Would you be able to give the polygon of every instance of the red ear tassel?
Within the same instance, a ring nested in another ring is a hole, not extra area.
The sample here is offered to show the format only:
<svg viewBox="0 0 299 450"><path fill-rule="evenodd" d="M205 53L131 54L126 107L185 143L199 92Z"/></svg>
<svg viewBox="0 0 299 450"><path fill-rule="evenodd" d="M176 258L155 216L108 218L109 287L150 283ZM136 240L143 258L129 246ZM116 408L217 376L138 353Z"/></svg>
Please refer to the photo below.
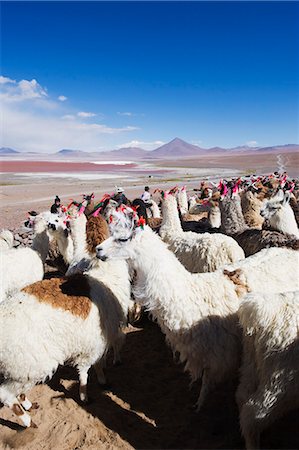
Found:
<svg viewBox="0 0 299 450"><path fill-rule="evenodd" d="M141 216L138 221L137 224L138 228L140 226L143 230L144 228L144 224L145 226L146 222L143 216Z"/></svg>

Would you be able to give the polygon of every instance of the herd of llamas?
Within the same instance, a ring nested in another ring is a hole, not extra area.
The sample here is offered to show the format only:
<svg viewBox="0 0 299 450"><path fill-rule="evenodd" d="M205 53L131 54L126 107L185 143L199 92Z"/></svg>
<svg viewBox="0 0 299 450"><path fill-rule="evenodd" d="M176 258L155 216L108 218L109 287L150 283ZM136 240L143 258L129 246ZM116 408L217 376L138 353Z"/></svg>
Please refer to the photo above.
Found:
<svg viewBox="0 0 299 450"><path fill-rule="evenodd" d="M247 449L260 448L260 433L278 418L299 407L299 300L298 255L299 243L298 218L299 183L286 173L222 180L218 184L202 181L199 188L188 192L184 186L165 191L156 189L148 206L140 198L121 206L107 193L97 204L92 195L83 196L82 202L73 202L56 214L48 212L31 213L25 225L34 231L32 247L13 248L13 234L7 229L0 233L1 274L0 307L1 330L0 367L0 401L11 409L25 427L36 427L29 412L36 407L25 394L34 386L52 377L59 365L71 364L78 369L80 401L88 401L87 389L88 371L93 365L99 384L104 385L107 354L112 352L114 364L120 362L128 319L133 323L146 311L158 324L174 354L178 356L193 381L201 380L195 411L203 409L211 391L223 381L235 378L239 379L236 394L241 432ZM63 269L59 266L61 276L45 277L45 261L54 254L63 258Z"/></svg>

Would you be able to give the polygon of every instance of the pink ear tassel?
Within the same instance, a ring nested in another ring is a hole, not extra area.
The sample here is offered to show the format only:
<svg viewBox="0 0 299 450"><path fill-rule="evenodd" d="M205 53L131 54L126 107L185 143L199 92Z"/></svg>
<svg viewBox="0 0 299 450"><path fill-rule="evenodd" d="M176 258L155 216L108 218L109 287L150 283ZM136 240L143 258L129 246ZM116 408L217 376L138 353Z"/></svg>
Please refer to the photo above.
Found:
<svg viewBox="0 0 299 450"><path fill-rule="evenodd" d="M238 192L238 184L237 183L233 186L232 191L234 194Z"/></svg>
<svg viewBox="0 0 299 450"><path fill-rule="evenodd" d="M93 217L97 217L99 214L102 208L101 207L99 208L95 211L94 212L92 215Z"/></svg>
<svg viewBox="0 0 299 450"><path fill-rule="evenodd" d="M226 185L223 185L223 195L222 193L223 197L227 195L228 193L228 189Z"/></svg>
<svg viewBox="0 0 299 450"><path fill-rule="evenodd" d="M84 214L85 206L86 205L81 205L80 209L79 209L78 213L80 216L83 212Z"/></svg>

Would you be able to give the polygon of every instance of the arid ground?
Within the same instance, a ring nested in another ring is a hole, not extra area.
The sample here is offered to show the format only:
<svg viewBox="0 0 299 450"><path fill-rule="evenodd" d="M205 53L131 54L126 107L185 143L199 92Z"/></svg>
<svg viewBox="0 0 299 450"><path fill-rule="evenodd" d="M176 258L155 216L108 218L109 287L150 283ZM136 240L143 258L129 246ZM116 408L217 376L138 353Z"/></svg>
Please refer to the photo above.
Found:
<svg viewBox="0 0 299 450"><path fill-rule="evenodd" d="M290 176L298 176L299 155L295 153L288 153L281 155L274 154L242 155L204 155L200 158L179 160L160 160L132 163L122 166L106 165L102 166L90 163L78 162L54 162L40 161L36 162L20 161L0 161L0 197L1 201L0 228L6 227L17 228L27 216L27 211L32 210L40 211L49 208L55 196L59 195L64 205L72 198L80 200L81 194L94 192L97 200L106 192L113 193L116 184L124 187L129 198L141 195L145 184L151 185L152 189L159 187L170 187L177 184L185 185L191 190L199 185L199 182L203 179L219 180L221 178L258 173L267 174L279 169L287 170Z"/></svg>
<svg viewBox="0 0 299 450"><path fill-rule="evenodd" d="M8 408L1 408L0 413L0 448L7 450L12 448L36 450L115 449L235 449L244 448L244 444L239 432L237 408L234 399L235 381L219 386L208 398L206 404L200 413L196 414L192 408L197 398L199 386L195 385L189 390L189 378L183 371L181 366L173 361L172 353L165 343L164 338L157 325L145 319L141 327L128 329L126 342L122 354L122 364L113 368L110 361L106 372L109 385L105 390L98 386L92 369L90 372L88 390L90 401L87 405L80 404L78 393L78 378L75 370L68 367L61 367L52 380L47 384L35 387L29 394L30 399L39 403L40 408L32 412L32 418L39 428L25 430L16 424L17 420ZM267 430L262 436L262 448L289 449L299 448L298 424L299 420L296 414L292 413Z"/></svg>

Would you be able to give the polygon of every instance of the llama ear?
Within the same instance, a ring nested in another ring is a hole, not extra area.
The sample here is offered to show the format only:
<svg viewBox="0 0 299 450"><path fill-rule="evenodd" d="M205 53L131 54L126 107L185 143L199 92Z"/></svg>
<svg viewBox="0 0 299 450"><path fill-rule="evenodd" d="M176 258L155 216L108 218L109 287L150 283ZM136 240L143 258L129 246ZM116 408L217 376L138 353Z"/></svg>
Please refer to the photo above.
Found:
<svg viewBox="0 0 299 450"><path fill-rule="evenodd" d="M284 200L284 193L282 189L281 188L278 192L276 197L277 201L283 202Z"/></svg>
<svg viewBox="0 0 299 450"><path fill-rule="evenodd" d="M283 199L283 205L285 205L289 203L291 197L289 193L290 192L286 192Z"/></svg>

